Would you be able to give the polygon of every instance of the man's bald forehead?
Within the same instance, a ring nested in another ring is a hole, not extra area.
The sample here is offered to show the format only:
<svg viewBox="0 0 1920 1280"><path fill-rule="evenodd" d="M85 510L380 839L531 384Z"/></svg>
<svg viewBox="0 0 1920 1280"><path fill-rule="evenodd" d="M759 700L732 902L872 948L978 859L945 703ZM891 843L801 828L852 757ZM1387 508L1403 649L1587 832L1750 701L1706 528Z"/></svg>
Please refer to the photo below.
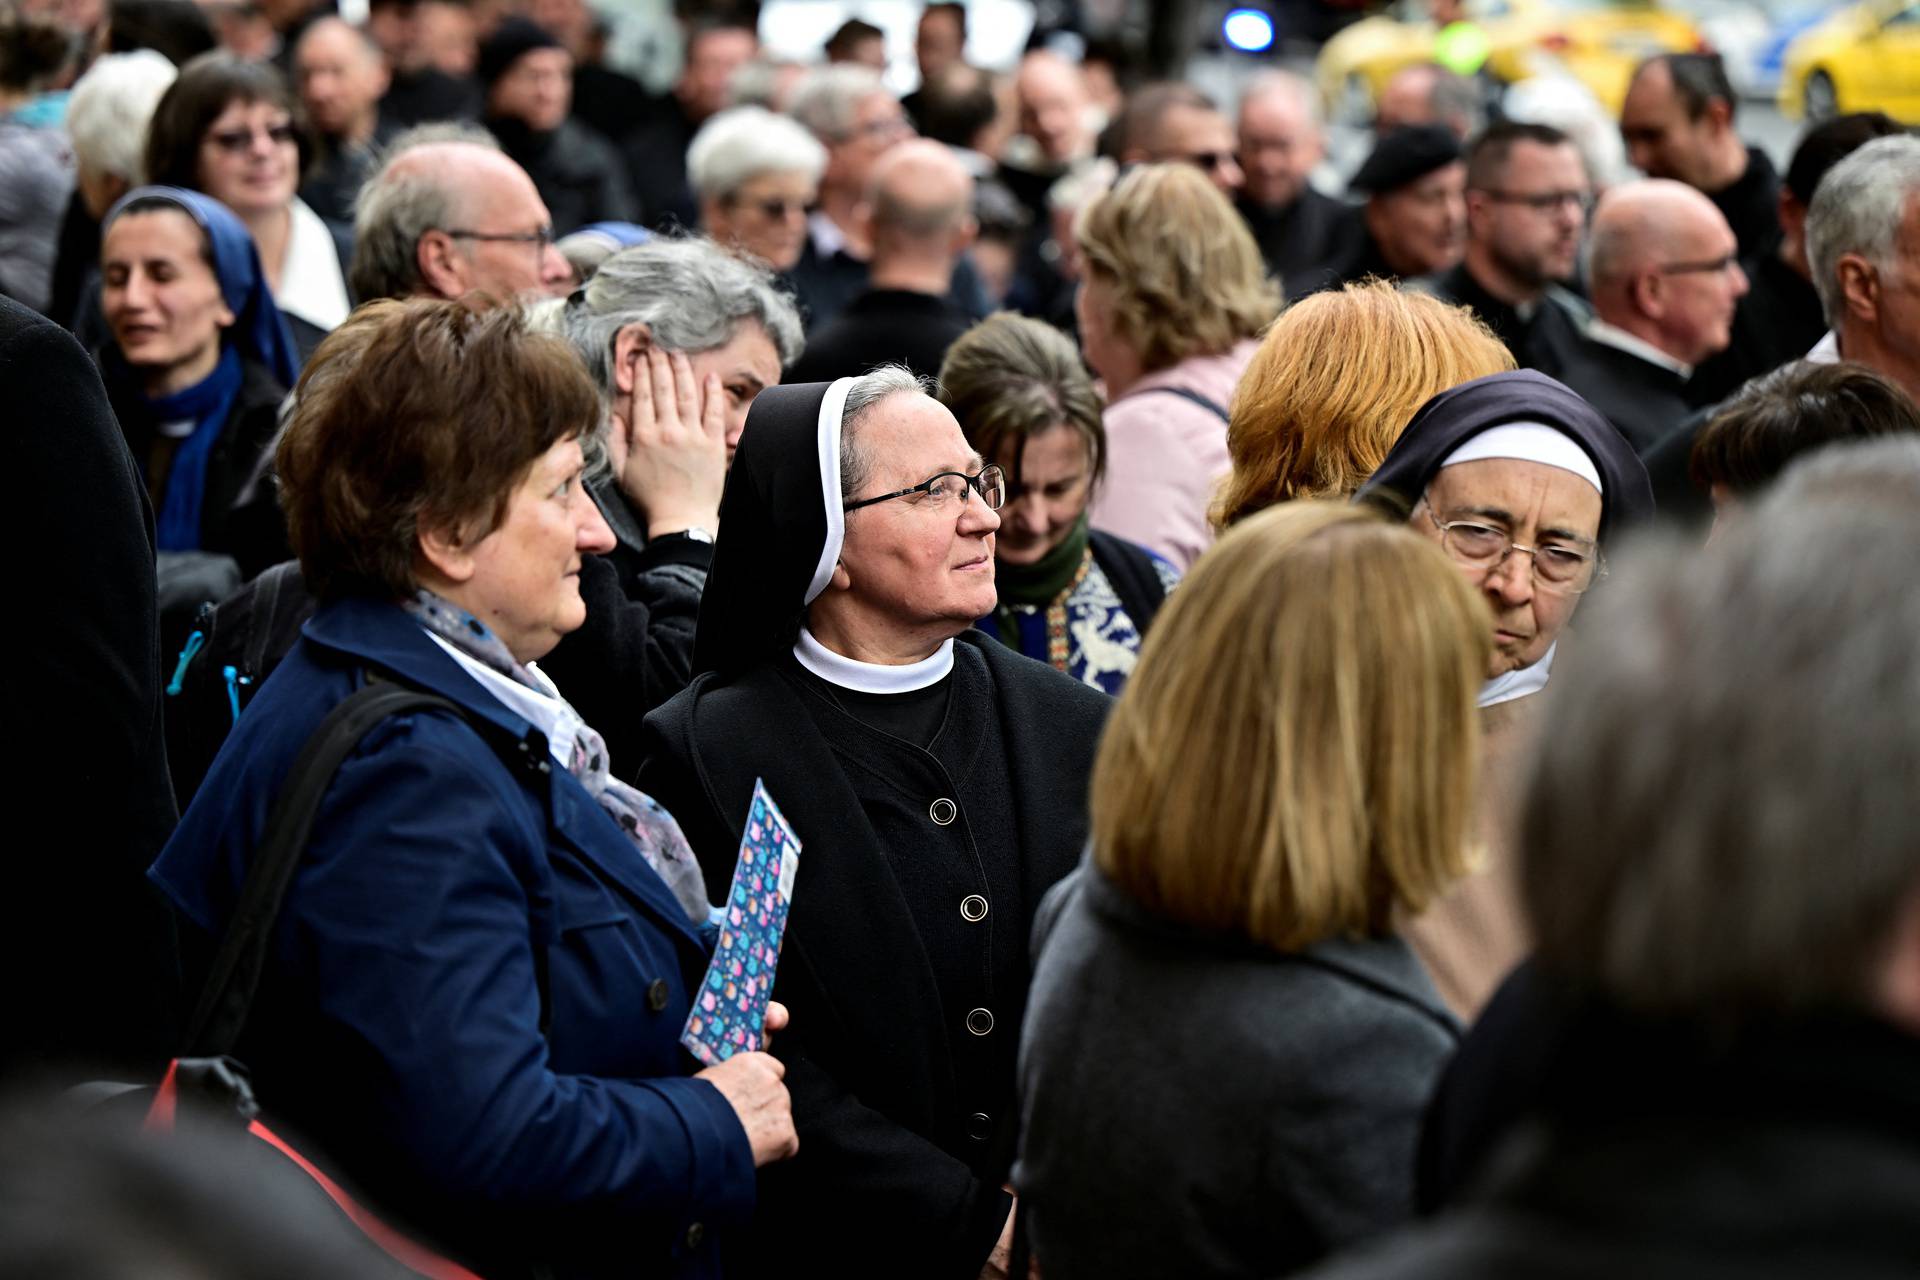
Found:
<svg viewBox="0 0 1920 1280"><path fill-rule="evenodd" d="M301 36L296 47L296 60L311 47L326 47L375 61L382 59L383 55L369 34L338 17L328 16L314 21Z"/></svg>
<svg viewBox="0 0 1920 1280"><path fill-rule="evenodd" d="M948 147L922 138L897 144L876 161L871 179L871 189L874 194L905 202L934 203L965 195L971 184L971 176Z"/></svg>

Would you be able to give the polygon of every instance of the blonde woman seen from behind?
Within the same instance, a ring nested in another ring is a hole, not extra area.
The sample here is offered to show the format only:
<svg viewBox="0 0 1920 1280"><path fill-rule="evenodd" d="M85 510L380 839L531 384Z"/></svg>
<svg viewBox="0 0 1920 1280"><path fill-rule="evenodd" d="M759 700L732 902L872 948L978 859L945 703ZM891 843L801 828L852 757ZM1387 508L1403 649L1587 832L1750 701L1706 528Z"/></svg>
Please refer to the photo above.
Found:
<svg viewBox="0 0 1920 1280"><path fill-rule="evenodd" d="M1286 1274L1412 1216L1414 1152L1426 1100L1458 1037L1458 1026L1392 924L1397 911L1417 912L1463 872L1478 755L1474 703L1490 649L1484 608L1439 547L1361 507L1306 501L1256 516L1227 532L1170 597L1109 720L1092 779L1092 860L1047 897L1035 922L1036 971L1019 1053L1023 1141L1013 1176L1040 1268L1049 1279Z"/></svg>

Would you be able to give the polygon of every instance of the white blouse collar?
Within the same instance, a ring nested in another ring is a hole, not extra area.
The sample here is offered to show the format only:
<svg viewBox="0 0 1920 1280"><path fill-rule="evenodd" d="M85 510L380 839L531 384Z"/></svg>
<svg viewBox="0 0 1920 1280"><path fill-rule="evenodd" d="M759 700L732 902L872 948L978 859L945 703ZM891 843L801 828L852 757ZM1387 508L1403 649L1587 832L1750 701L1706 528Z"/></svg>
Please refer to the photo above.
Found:
<svg viewBox="0 0 1920 1280"><path fill-rule="evenodd" d="M929 657L917 663L902 665L873 664L846 657L827 649L803 626L793 650L796 660L808 671L831 684L854 691L877 694L901 694L926 688L947 677L953 668L953 639L948 639Z"/></svg>
<svg viewBox="0 0 1920 1280"><path fill-rule="evenodd" d="M1558 641L1536 662L1529 666L1505 673L1486 681L1477 700L1477 706L1484 708L1510 701L1535 693L1546 687Z"/></svg>

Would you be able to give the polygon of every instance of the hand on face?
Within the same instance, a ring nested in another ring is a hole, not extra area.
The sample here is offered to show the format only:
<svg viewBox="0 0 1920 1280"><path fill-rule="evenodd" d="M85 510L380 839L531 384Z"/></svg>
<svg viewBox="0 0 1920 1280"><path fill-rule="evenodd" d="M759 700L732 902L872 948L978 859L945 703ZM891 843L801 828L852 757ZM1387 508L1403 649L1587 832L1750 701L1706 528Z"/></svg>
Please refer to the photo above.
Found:
<svg viewBox="0 0 1920 1280"><path fill-rule="evenodd" d="M716 525L727 462L727 398L718 375L697 378L687 355L679 352L668 354L651 345L635 356L637 363L629 390L610 435L610 457L624 494L646 514L649 538L698 526L710 530Z"/></svg>

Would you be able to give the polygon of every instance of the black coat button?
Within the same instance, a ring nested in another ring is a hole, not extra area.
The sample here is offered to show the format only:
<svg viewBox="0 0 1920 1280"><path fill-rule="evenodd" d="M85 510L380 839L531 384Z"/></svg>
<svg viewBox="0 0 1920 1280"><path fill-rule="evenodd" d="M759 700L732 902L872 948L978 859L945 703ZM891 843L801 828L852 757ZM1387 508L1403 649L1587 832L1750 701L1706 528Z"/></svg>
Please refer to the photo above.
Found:
<svg viewBox="0 0 1920 1280"><path fill-rule="evenodd" d="M966 1029L973 1035L983 1037L993 1031L994 1019L992 1012L985 1008L975 1008L968 1012L965 1018Z"/></svg>
<svg viewBox="0 0 1920 1280"><path fill-rule="evenodd" d="M667 982L663 979L656 979L647 986L647 1001L650 1009L654 1012L661 1012L666 1008L670 997L670 990Z"/></svg>
<svg viewBox="0 0 1920 1280"><path fill-rule="evenodd" d="M987 898L974 893L963 898L960 904L960 912L964 920L971 923L983 920L988 914L989 906Z"/></svg>
<svg viewBox="0 0 1920 1280"><path fill-rule="evenodd" d="M688 1227L685 1237L686 1247L690 1250L698 1250L704 1241L704 1225L699 1222L694 1222Z"/></svg>
<svg viewBox="0 0 1920 1280"><path fill-rule="evenodd" d="M929 815L935 824L943 827L951 824L957 816L957 804L951 799L943 797L935 800L930 806Z"/></svg>
<svg viewBox="0 0 1920 1280"><path fill-rule="evenodd" d="M992 1134L992 1119L987 1113L976 1112L968 1116L965 1125L966 1136L973 1141L986 1141Z"/></svg>

